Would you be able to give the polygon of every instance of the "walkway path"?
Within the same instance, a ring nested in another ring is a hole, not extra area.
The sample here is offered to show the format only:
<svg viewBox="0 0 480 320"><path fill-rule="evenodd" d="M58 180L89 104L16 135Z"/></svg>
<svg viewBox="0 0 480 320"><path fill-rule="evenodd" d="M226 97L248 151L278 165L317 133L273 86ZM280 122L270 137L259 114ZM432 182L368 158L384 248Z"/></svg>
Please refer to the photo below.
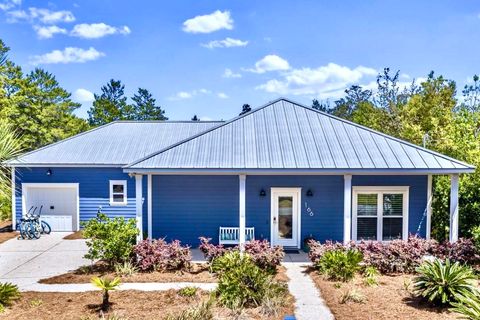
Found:
<svg viewBox="0 0 480 320"><path fill-rule="evenodd" d="M307 263L302 261L302 253L296 258L294 257L298 255L288 255L291 261L285 261L283 264L287 270L286 273L290 280L288 284L289 290L296 300L295 305L295 315L297 320L333 320L334 318L330 310L326 305L314 283L310 276L304 272L306 269Z"/></svg>

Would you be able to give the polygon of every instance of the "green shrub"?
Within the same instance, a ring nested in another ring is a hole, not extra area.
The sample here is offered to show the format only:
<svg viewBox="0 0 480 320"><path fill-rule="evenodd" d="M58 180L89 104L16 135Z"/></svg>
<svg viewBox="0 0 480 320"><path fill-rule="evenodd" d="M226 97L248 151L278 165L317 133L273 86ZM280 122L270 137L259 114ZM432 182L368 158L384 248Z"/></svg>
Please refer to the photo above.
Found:
<svg viewBox="0 0 480 320"><path fill-rule="evenodd" d="M122 263L117 263L114 265L115 273L120 276L131 276L138 272L138 268L130 261L125 261Z"/></svg>
<svg viewBox="0 0 480 320"><path fill-rule="evenodd" d="M453 264L447 259L444 264L439 258L432 261L427 261L417 268L419 275L414 278L414 291L417 295L422 297L435 304L450 304L462 298L477 294L476 283L476 278L471 268L461 265L457 262Z"/></svg>
<svg viewBox="0 0 480 320"><path fill-rule="evenodd" d="M164 319L169 320L210 320L214 319L212 311L212 299L195 306L187 309L183 311L179 314L171 314Z"/></svg>
<svg viewBox="0 0 480 320"><path fill-rule="evenodd" d="M116 217L112 219L102 213L98 213L96 218L91 220L84 224L84 236L89 239L86 241L88 248L88 252L84 258L94 260L100 259L108 263L112 266L116 263L121 263L130 260L138 232L135 219L126 220L122 217Z"/></svg>
<svg viewBox="0 0 480 320"><path fill-rule="evenodd" d="M273 277L263 270L256 266L248 254L241 254L237 251L233 251L213 260L211 268L213 272L217 273L219 280L216 292L219 303L231 309L236 310L251 306L256 307L261 306L266 299L278 296L284 296L286 291L285 285L272 281Z"/></svg>
<svg viewBox="0 0 480 320"><path fill-rule="evenodd" d="M363 272L364 279L364 283L368 286L374 286L378 285L378 281L377 278L379 274L378 270L374 267L373 266L369 266L365 268Z"/></svg>
<svg viewBox="0 0 480 320"><path fill-rule="evenodd" d="M480 251L480 226L477 226L473 228L471 232L472 232L472 240L477 250Z"/></svg>
<svg viewBox="0 0 480 320"><path fill-rule="evenodd" d="M361 266L359 265L363 258L362 254L358 250L350 249L348 250L338 250L328 251L323 254L316 264L317 269L328 278L332 280L340 280L345 282L351 280L354 276L356 272L360 270Z"/></svg>
<svg viewBox="0 0 480 320"><path fill-rule="evenodd" d="M480 319L480 299L478 295L473 295L468 297L462 296L457 298L458 302L450 303L454 307L449 310L461 314L461 319L477 320Z"/></svg>
<svg viewBox="0 0 480 320"><path fill-rule="evenodd" d="M19 291L17 286L10 283L0 283L0 311L3 311L5 306L9 306L15 300L19 299L21 295Z"/></svg>
<svg viewBox="0 0 480 320"><path fill-rule="evenodd" d="M186 297L191 297L195 296L198 290L198 288L197 287L193 287L189 286L191 287L185 287L179 290L178 293L180 295Z"/></svg>

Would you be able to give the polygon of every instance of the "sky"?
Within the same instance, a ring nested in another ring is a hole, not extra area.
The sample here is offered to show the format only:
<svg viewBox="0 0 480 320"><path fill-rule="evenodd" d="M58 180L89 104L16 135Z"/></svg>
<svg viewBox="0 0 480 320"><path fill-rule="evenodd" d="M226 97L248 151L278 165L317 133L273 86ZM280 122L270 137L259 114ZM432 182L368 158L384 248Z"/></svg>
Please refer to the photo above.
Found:
<svg viewBox="0 0 480 320"><path fill-rule="evenodd" d="M385 67L400 71L402 84L423 80L431 70L457 82L460 91L473 75L480 72L480 0L399 1L288 1L284 0L266 1L218 1L182 0L173 1L71 0L54 1L0 0L0 37L11 49L10 58L28 72L36 67L44 68L55 75L60 83L82 107L75 113L86 118L95 93L112 78L124 82L127 96L132 96L139 87L148 89L164 109L170 120L188 120L195 114L203 120L227 120L237 115L246 102L255 108L281 96L310 105L312 99L333 101L342 96L345 89L356 83L374 89L376 75Z"/></svg>

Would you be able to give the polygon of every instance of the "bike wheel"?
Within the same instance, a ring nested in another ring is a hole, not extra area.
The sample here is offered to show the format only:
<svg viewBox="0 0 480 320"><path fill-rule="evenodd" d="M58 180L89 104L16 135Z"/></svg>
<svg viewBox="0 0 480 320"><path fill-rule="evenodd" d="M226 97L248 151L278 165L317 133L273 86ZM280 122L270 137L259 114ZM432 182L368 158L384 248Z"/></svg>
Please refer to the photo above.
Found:
<svg viewBox="0 0 480 320"><path fill-rule="evenodd" d="M51 233L51 229L50 225L46 222L45 221L41 221L41 225L42 233L46 234L50 234Z"/></svg>
<svg viewBox="0 0 480 320"><path fill-rule="evenodd" d="M31 239L39 239L41 234L41 229L39 224L31 222L29 225L29 234L31 237Z"/></svg>
<svg viewBox="0 0 480 320"><path fill-rule="evenodd" d="M23 239L26 239L28 236L26 230L26 224L23 222L18 225L18 229L20 233L20 237Z"/></svg>

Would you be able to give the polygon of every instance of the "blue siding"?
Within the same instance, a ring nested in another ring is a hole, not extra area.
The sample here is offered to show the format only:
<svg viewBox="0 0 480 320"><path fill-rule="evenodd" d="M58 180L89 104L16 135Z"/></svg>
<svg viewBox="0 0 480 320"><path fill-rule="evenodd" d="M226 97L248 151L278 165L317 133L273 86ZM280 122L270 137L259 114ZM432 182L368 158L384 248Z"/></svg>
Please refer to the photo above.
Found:
<svg viewBox="0 0 480 320"><path fill-rule="evenodd" d="M17 172L16 211L17 219L21 217L22 204L21 199L21 183L79 183L80 205L80 221L86 221L96 216L97 212L100 206L103 212L111 217L119 216L123 216L127 218L135 218L135 179L130 177L123 172L121 168L51 168L52 172L51 176L46 175L47 168L17 168ZM127 190L128 204L125 206L110 206L109 201L109 180L127 180ZM146 199L146 185L145 183L144 194ZM144 177L145 182L146 184L146 177Z"/></svg>
<svg viewBox="0 0 480 320"><path fill-rule="evenodd" d="M256 227L256 238L260 239L263 238L270 240L270 229L271 199L270 188L275 187L302 187L301 198L301 243L305 237L312 236L316 239L322 241L330 239L339 240L343 239L343 176L247 176L247 192L246 196L247 202L246 225ZM259 193L262 188L266 191L266 197L260 197ZM309 188L313 193L313 197L307 197L306 193ZM307 211L307 207L313 211L313 217Z"/></svg>
<svg viewBox="0 0 480 320"><path fill-rule="evenodd" d="M204 236L212 238L214 242L218 242L218 226L238 226L239 186L239 176L152 176L153 184L152 188L153 198L152 206L153 214L153 238L178 239L187 244L197 247L199 243L198 236Z"/></svg>
<svg viewBox="0 0 480 320"><path fill-rule="evenodd" d="M409 233L416 234L420 225L420 230L419 235L424 238L426 234L426 217L422 218L426 212L428 177L423 175L411 176L405 175L403 176L353 176L352 181L352 186L410 186L409 193Z"/></svg>

